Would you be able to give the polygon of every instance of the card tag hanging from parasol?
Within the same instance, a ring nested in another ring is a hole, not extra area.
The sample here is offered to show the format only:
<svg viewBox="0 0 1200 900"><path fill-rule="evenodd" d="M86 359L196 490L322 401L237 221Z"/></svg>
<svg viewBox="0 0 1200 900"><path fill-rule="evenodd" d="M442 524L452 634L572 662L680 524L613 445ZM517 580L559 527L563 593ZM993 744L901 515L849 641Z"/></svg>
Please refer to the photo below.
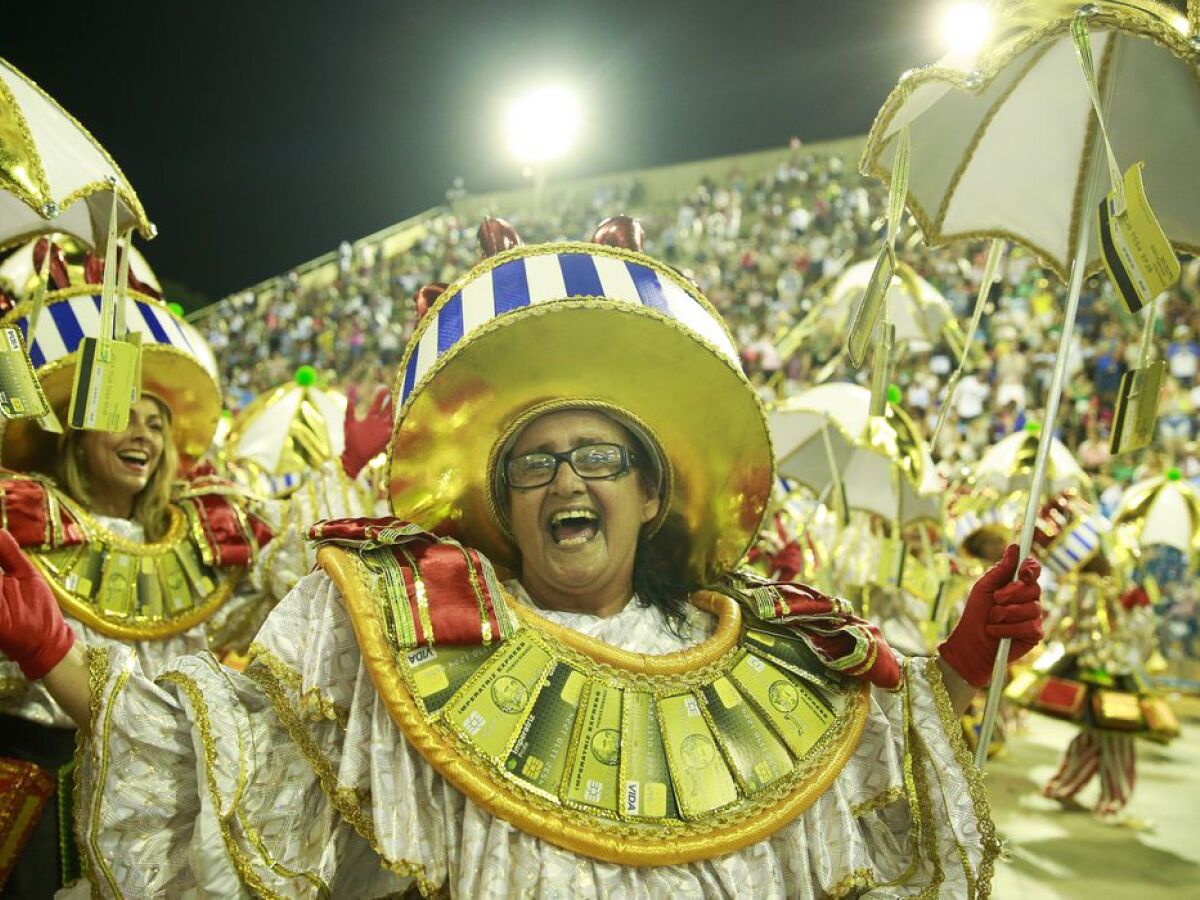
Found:
<svg viewBox="0 0 1200 900"><path fill-rule="evenodd" d="M850 360L857 370L865 364L867 351L872 345L872 338L897 266L895 253L891 245L882 248L863 296L853 315L847 342L847 349Z"/></svg>
<svg viewBox="0 0 1200 900"><path fill-rule="evenodd" d="M885 244L880 253L868 284L851 320L846 346L851 363L857 369L861 369L865 362L867 350L871 345L875 327L883 310L890 286L897 269L895 244L903 216L910 168L910 135L906 126L896 136L896 148L889 191Z"/></svg>
<svg viewBox="0 0 1200 900"><path fill-rule="evenodd" d="M1129 168L1123 178L1125 210L1121 213L1117 192L1110 192L1099 206L1099 237L1102 260L1111 280L1116 287L1129 311L1135 313L1178 280L1181 272L1180 263L1162 228L1156 218L1146 196L1142 175L1142 165L1140 161Z"/></svg>
<svg viewBox="0 0 1200 900"><path fill-rule="evenodd" d="M1158 400L1166 368L1165 361L1159 360L1142 367L1126 372L1121 382L1115 411L1110 450L1113 455L1141 449L1149 445L1154 437Z"/></svg>
<svg viewBox="0 0 1200 900"><path fill-rule="evenodd" d="M0 329L0 412L7 419L38 418L47 416L50 412L50 407L39 383L33 366L25 349L20 330L12 325Z"/></svg>
<svg viewBox="0 0 1200 900"><path fill-rule="evenodd" d="M76 429L121 432L128 427L131 402L136 390L135 379L139 369L139 347L132 344L107 338L84 338L80 350L69 415L69 424Z"/></svg>
<svg viewBox="0 0 1200 900"><path fill-rule="evenodd" d="M84 337L80 344L69 413L70 424L77 429L117 432L124 431L128 426L130 409L140 392L140 341L132 343L119 339L124 337L125 305L128 301L123 289L118 291L116 217L117 199L114 185L102 290L101 319L98 338Z"/></svg>

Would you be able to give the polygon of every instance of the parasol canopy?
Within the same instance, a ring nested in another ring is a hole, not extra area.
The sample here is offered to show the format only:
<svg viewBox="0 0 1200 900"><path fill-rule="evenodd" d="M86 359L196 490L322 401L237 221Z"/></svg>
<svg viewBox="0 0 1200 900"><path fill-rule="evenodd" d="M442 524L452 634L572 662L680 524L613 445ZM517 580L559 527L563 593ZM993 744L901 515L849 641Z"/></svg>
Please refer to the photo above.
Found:
<svg viewBox="0 0 1200 900"><path fill-rule="evenodd" d="M117 234L136 228L148 239L155 233L136 194L116 163L90 133L41 89L5 60L0 59L0 247L49 232L67 232L99 251L105 247L114 192L117 199Z"/></svg>
<svg viewBox="0 0 1200 900"><path fill-rule="evenodd" d="M1189 37L1188 18L1166 4L1150 1L1079 3L1060 0L1021 0L1000 4L1007 29L966 69L948 59L904 74L873 123L861 163L862 171L889 181L899 132L908 127L913 163L908 177L907 205L931 245L969 238L1006 238L1030 248L1065 279L1073 261L1082 217L1096 214L1085 198L1084 181L1104 149L1094 138L1093 103L1075 53L1070 26L1079 9L1087 14L1100 94L1106 97L1106 126L1116 157L1126 165L1143 160L1146 191L1168 239L1178 251L1200 253L1200 179L1195 177L1194 147L1200 146L1200 43ZM1087 269L1101 266L1095 234L1088 242Z"/></svg>
<svg viewBox="0 0 1200 900"><path fill-rule="evenodd" d="M817 386L783 402L769 413L768 418L780 474L820 496L830 494L831 486L840 483L847 509L870 512L902 527L920 520L939 521L941 513L940 485L930 453L909 417L896 405L889 402L885 416L870 416L871 391L854 384L834 383Z"/></svg>
<svg viewBox="0 0 1200 900"><path fill-rule="evenodd" d="M1008 435L985 451L975 470L976 485L981 488L991 488L1002 495L1029 491L1039 436L1037 430L1027 430ZM1045 490L1052 495L1071 489L1086 493L1090 486L1090 478L1083 470L1070 450L1058 438L1052 438Z"/></svg>
<svg viewBox="0 0 1200 900"><path fill-rule="evenodd" d="M1116 524L1132 524L1140 548L1145 549L1159 544L1176 548L1190 560L1194 560L1196 551L1200 549L1200 494L1188 483L1181 479L1179 471L1174 468L1165 474L1145 479L1130 486L1122 496L1114 516Z"/></svg>
<svg viewBox="0 0 1200 900"><path fill-rule="evenodd" d="M886 302L890 305L891 322L895 328L896 344L916 344L935 345L944 339L958 356L962 351L963 336L953 310L939 291L904 262L898 262L896 274L888 290ZM845 270L834 283L820 311L821 318L827 321L831 318L837 329L846 331L852 314L867 288L875 263L873 259L856 263Z"/></svg>

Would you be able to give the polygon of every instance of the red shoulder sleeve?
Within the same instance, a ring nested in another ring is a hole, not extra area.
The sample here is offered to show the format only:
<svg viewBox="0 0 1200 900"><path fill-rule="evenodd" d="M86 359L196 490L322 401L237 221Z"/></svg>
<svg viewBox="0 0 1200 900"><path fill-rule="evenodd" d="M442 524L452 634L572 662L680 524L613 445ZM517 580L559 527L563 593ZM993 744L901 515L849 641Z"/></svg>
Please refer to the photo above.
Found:
<svg viewBox="0 0 1200 900"><path fill-rule="evenodd" d="M45 481L0 470L0 520L22 548L41 548L53 546L74 546L84 543L86 539L80 524L64 504L51 502L53 488ZM52 528L51 511L57 511L58 529Z"/></svg>

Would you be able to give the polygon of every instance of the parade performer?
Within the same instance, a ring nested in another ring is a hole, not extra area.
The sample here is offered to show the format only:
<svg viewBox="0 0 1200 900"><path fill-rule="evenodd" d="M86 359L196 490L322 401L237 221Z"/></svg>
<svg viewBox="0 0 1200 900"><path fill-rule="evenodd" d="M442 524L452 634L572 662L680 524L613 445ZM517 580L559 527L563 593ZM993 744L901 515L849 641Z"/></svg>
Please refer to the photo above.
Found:
<svg viewBox="0 0 1200 900"><path fill-rule="evenodd" d="M763 413L721 320L688 281L640 252L595 244L518 245L509 232L507 246L448 287L423 319L402 360L390 457L390 519L325 521L313 527L320 566L271 612L244 674L222 668L210 654L184 658L151 681L124 647L84 648L68 640L47 586L1 534L0 645L28 666L91 732L81 755L80 835L97 895L384 896L415 888L459 896L837 896L877 889L888 896L986 894L997 845L980 782L959 735L956 716L989 674L1000 638L1011 637L1018 657L1041 639L1036 562L1017 567L1016 549L975 585L964 615L936 658L900 659L844 603L798 585L745 577L735 570L762 523L774 470ZM609 223L599 236L628 246L632 223Z"/></svg>
<svg viewBox="0 0 1200 900"><path fill-rule="evenodd" d="M303 538L309 525L321 518L370 515L382 510L381 496L367 477L383 467L374 465L371 453L381 458L391 433L392 415L389 390L381 386L362 416L355 411L357 392L352 384L347 395L319 384L316 371L308 365L298 367L293 380L262 393L235 416L216 456L215 470L254 495L284 502L269 505L275 516L270 523L283 539L275 544L300 554L296 563L278 569L285 581L267 585L274 596L283 596L299 580L293 576L311 571L316 560L312 549ZM270 579L278 567L267 565L263 574Z"/></svg>
<svg viewBox="0 0 1200 900"><path fill-rule="evenodd" d="M126 646L147 675L157 675L173 658L210 649L222 657L245 650L273 603L308 571L300 531L271 542L288 511L254 502L230 482L195 464L208 449L221 406L216 362L203 337L163 301L133 289L126 299L128 320L142 336L141 397L131 408L128 429L115 433L66 429L61 435L45 431L32 419L6 421L0 446L0 514L4 526L52 589L71 632L87 647ZM0 756L31 779L23 789L15 778L4 783L20 794L50 777L54 786L41 797L42 814L31 813L32 834L7 884L13 896L48 896L76 873L70 818L71 764L75 746L75 725L38 680L42 673L13 659L0 659ZM65 421L82 339L98 331L99 267L90 256L82 266L69 265L56 246L43 241L42 250L55 256L51 286L28 349L43 388L60 422ZM28 332L29 302L13 308L4 321ZM340 508L326 506L313 519Z"/></svg>
<svg viewBox="0 0 1200 900"><path fill-rule="evenodd" d="M1053 497L1041 510L1034 541L1036 551L1056 580L1048 646L1030 670L1013 679L1007 696L1032 710L1079 724L1080 730L1067 749L1058 769L1042 792L1069 809L1077 807L1077 794L1096 776L1101 790L1092 814L1101 821L1119 823L1135 787L1135 737L1142 736L1166 742L1178 734L1178 722L1163 698L1153 691L1143 667L1154 646L1154 616L1145 591L1130 579L1132 566L1125 565L1109 522L1072 490Z"/></svg>

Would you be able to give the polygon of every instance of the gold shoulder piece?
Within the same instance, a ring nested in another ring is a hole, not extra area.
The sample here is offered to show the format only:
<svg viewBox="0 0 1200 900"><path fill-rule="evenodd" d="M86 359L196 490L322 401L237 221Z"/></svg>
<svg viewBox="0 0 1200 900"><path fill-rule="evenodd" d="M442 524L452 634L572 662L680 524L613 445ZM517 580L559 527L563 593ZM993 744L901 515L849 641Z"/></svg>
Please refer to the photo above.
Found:
<svg viewBox="0 0 1200 900"><path fill-rule="evenodd" d="M170 526L160 541L141 544L117 536L67 497L56 491L56 500L69 506L88 538L80 545L30 551L29 557L46 578L64 611L104 635L123 640L160 640L173 637L208 619L231 597L245 570L240 567L214 567L207 562L202 535L179 506L169 506Z"/></svg>
<svg viewBox="0 0 1200 900"><path fill-rule="evenodd" d="M382 554L367 565L358 552L327 545L318 551L317 560L343 593L367 669L397 728L434 769L482 808L528 834L585 856L625 865L671 865L721 856L761 840L800 816L833 782L857 747L868 713L870 685L824 673L801 643L744 615L732 598L704 591L692 602L719 617L715 634L694 648L660 657L624 652L554 624L506 597L520 625L508 638L466 646L402 646L389 625L386 580L376 573Z"/></svg>

